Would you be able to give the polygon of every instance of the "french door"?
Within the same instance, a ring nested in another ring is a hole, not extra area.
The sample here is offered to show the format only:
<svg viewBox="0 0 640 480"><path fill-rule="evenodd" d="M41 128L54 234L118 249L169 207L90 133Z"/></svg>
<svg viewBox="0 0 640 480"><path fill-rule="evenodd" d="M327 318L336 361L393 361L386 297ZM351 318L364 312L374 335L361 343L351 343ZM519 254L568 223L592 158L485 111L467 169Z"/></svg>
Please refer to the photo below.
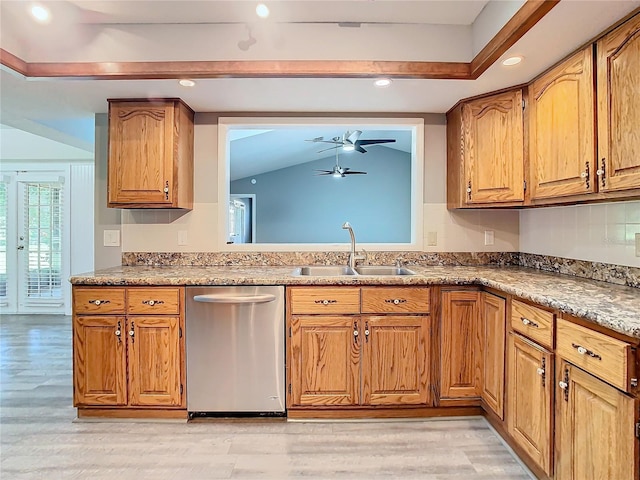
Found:
<svg viewBox="0 0 640 480"><path fill-rule="evenodd" d="M6 313L64 313L67 301L64 286L69 275L68 238L67 192L65 188L66 172L15 172L3 176L0 185L0 306Z"/></svg>

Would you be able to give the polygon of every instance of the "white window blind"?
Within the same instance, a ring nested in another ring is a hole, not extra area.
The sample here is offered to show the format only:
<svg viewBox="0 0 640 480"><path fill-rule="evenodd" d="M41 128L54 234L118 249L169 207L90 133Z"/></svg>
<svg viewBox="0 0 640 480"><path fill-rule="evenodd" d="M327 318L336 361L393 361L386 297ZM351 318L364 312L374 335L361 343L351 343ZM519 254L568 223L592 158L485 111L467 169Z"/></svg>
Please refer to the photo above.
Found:
<svg viewBox="0 0 640 480"><path fill-rule="evenodd" d="M63 185L59 183L26 183L24 191L24 217L25 221L24 230L25 234L24 243L25 247L28 251L28 255L23 256L27 264L24 270L26 287L23 300L27 303L42 303L55 300L59 302L63 299L62 288L63 216Z"/></svg>

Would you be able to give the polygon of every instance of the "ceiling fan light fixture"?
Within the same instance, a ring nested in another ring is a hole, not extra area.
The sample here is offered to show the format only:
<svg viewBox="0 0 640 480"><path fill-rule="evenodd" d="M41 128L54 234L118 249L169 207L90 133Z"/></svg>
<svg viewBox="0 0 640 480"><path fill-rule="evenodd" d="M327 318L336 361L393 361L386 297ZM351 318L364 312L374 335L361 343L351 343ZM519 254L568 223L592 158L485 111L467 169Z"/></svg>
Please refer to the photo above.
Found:
<svg viewBox="0 0 640 480"><path fill-rule="evenodd" d="M353 151L355 148L356 147L352 144L347 144L343 145L343 150L346 151Z"/></svg>
<svg viewBox="0 0 640 480"><path fill-rule="evenodd" d="M374 86L380 88L385 88L391 85L392 81L388 78L379 78L374 81Z"/></svg>
<svg viewBox="0 0 640 480"><path fill-rule="evenodd" d="M512 56L503 60L502 63L505 66L511 66L519 64L523 59L523 57L521 56Z"/></svg>

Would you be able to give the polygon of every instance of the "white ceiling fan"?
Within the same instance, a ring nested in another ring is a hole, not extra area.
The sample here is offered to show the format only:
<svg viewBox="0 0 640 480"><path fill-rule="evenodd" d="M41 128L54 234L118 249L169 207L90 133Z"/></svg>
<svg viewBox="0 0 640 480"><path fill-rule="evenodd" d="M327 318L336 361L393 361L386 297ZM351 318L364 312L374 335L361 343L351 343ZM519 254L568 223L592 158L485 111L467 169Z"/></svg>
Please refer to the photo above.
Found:
<svg viewBox="0 0 640 480"><path fill-rule="evenodd" d="M318 151L318 153L333 149L341 148L346 151L357 151L361 153L366 153L367 151L361 145L372 145L386 143L393 143L397 141L394 139L370 139L360 140L360 137L363 131L357 130L352 132L347 130L342 137L334 137L330 140L325 140L322 136L307 140L306 141L317 143L323 143L334 144L331 147Z"/></svg>
<svg viewBox="0 0 640 480"><path fill-rule="evenodd" d="M314 170L321 173L315 173L316 176L323 175L330 175L336 178L342 178L347 175L362 174L367 174L367 172L357 171L352 171L347 167L343 167L339 165L339 151L336 146L330 148L336 148L336 165L330 170Z"/></svg>

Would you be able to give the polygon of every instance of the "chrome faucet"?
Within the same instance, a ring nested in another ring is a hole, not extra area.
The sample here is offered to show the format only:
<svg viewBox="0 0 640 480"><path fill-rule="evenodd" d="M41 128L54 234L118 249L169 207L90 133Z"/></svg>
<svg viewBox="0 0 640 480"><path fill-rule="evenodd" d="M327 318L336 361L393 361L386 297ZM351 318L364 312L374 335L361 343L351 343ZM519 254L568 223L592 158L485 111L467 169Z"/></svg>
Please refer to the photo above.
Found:
<svg viewBox="0 0 640 480"><path fill-rule="evenodd" d="M352 269L356 267L358 260L366 260L367 256L365 251L363 249L363 254L358 254L356 251L356 241L354 232L352 227L349 222L345 222L342 226L342 229L348 230L350 235L351 241L351 247L348 260L348 266Z"/></svg>

